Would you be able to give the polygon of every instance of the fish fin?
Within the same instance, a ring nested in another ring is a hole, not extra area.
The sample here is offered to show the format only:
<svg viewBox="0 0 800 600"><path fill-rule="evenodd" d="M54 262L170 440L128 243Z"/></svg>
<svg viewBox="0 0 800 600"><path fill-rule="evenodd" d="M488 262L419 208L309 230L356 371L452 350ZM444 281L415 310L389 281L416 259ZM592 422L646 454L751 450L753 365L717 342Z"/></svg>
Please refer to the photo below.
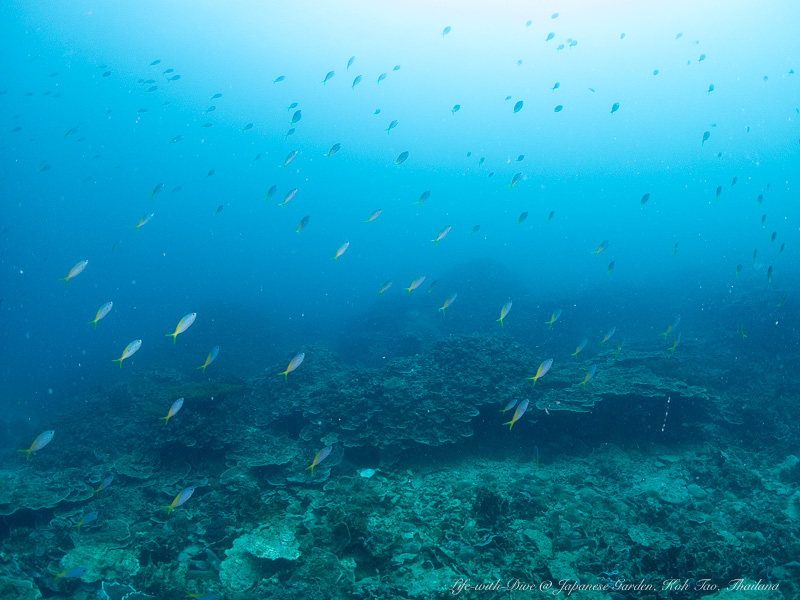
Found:
<svg viewBox="0 0 800 600"><path fill-rule="evenodd" d="M173 342L175 345L177 333L178 332L171 334L166 334L165 337L173 337Z"/></svg>
<svg viewBox="0 0 800 600"><path fill-rule="evenodd" d="M512 428L515 421L512 419L511 421L502 424L504 425L502 426L509 425L509 431Z"/></svg>
<svg viewBox="0 0 800 600"><path fill-rule="evenodd" d="M30 450L22 449L17 452L24 453L27 455L26 460L29 460L29 457L31 452Z"/></svg>
<svg viewBox="0 0 800 600"><path fill-rule="evenodd" d="M87 322L87 324L93 324L95 331L96 329L96 320L92 321Z"/></svg>
<svg viewBox="0 0 800 600"><path fill-rule="evenodd" d="M119 359L112 359L112 362L119 362L120 369L121 367L122 369L122 363L123 359L121 358Z"/></svg>
<svg viewBox="0 0 800 600"><path fill-rule="evenodd" d="M168 417L160 417L159 420L164 420L165 422L165 426L169 424L168 423L170 416L166 416Z"/></svg>
<svg viewBox="0 0 800 600"><path fill-rule="evenodd" d="M59 278L59 281L64 281L65 283L65 287L69 286L68 285L68 283L69 277L65 278Z"/></svg>
<svg viewBox="0 0 800 600"><path fill-rule="evenodd" d="M196 368L196 370L198 369L202 369L204 375L205 369L208 366L204 364Z"/></svg>

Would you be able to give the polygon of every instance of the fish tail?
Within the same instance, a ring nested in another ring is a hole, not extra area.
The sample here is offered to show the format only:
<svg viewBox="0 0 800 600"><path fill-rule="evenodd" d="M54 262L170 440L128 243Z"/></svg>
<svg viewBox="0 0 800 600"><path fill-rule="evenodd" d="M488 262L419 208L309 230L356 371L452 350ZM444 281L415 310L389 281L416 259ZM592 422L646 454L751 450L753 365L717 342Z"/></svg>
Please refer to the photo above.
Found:
<svg viewBox="0 0 800 600"><path fill-rule="evenodd" d="M279 375L283 375L286 383L287 381L288 383L288 367L284 372L280 372Z"/></svg>
<svg viewBox="0 0 800 600"><path fill-rule="evenodd" d="M503 318L500 318L495 321L498 322L498 320L501 324L501 327L505 326L503 324Z"/></svg>
<svg viewBox="0 0 800 600"><path fill-rule="evenodd" d="M121 367L122 369L122 363L123 359L121 358L119 359L112 359L112 362L119 362L120 369Z"/></svg>
<svg viewBox="0 0 800 600"><path fill-rule="evenodd" d="M168 422L170 418L170 416L165 416L167 417L160 417L159 420L163 420L165 421L165 425L168 425Z"/></svg>
<svg viewBox="0 0 800 600"><path fill-rule="evenodd" d="M60 281L64 281L65 283L65 287L69 286L68 285L68 283L69 277L65 278L59 278Z"/></svg>
<svg viewBox="0 0 800 600"><path fill-rule="evenodd" d="M531 387L535 387L536 384L538 379L537 377L531 377L533 378L528 378L533 380L533 386Z"/></svg>
<svg viewBox="0 0 800 600"><path fill-rule="evenodd" d="M444 307L440 307L438 310L442 311L444 317L445 313L445 309Z"/></svg>
<svg viewBox="0 0 800 600"><path fill-rule="evenodd" d="M167 515L168 515L172 512L173 508L174 507L170 505L168 506L164 506L160 507L167 510Z"/></svg>
<svg viewBox="0 0 800 600"><path fill-rule="evenodd" d="M198 369L202 369L204 375L205 369L207 365L204 364L196 368L196 370Z"/></svg>
<svg viewBox="0 0 800 600"><path fill-rule="evenodd" d="M407 295L410 294L411 288L409 287L404 289L407 291Z"/></svg>
<svg viewBox="0 0 800 600"><path fill-rule="evenodd" d="M173 337L173 344L177 343L176 342L176 340L177 332L176 332L172 334L166 334L165 337Z"/></svg>
<svg viewBox="0 0 800 600"><path fill-rule="evenodd" d="M513 418L511 421L502 424L504 425L502 426L509 425L509 429L510 431L513 426L514 422Z"/></svg>
<svg viewBox="0 0 800 600"><path fill-rule="evenodd" d="M96 320L91 321L87 322L87 324L93 324L95 331L96 329Z"/></svg>
<svg viewBox="0 0 800 600"><path fill-rule="evenodd" d="M27 449L20 449L22 450L18 450L18 452L27 454L26 455L26 460L29 460L31 450Z"/></svg>

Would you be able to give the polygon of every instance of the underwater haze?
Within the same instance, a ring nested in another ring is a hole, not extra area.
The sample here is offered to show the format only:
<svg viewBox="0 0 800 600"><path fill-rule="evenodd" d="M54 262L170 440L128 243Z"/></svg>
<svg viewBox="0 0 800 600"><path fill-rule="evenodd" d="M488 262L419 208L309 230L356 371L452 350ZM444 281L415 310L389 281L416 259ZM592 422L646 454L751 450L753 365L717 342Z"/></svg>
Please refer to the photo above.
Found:
<svg viewBox="0 0 800 600"><path fill-rule="evenodd" d="M800 240L800 88L797 2L564 2L116 2L4 2L2 9L3 78L0 82L0 455L0 597L19 598L282 598L425 598L531 592L546 581L598 586L581 598L714 598L739 580L766 599L800 595L798 407ZM667 579L693 582L683 590L662 587ZM643 591L624 588L641 579L656 587ZM499 580L504 591L470 587Z"/></svg>

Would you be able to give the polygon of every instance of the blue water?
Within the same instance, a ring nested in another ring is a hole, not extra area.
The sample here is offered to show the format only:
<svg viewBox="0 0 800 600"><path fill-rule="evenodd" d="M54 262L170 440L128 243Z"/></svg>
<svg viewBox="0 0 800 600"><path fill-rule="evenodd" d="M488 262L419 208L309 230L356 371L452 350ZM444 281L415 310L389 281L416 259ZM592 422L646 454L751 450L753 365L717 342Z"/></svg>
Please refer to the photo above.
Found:
<svg viewBox="0 0 800 600"><path fill-rule="evenodd" d="M643 350L670 348L657 336L680 314L682 339L675 354L697 367L706 346L721 350L743 369L780 368L798 352L800 213L796 181L800 156L800 89L797 3L633 3L554 2L496 7L481 3L130 3L79 2L4 3L2 24L3 76L0 85L0 230L0 404L9 422L29 423L32 433L53 427L51 407L68 406L83 394L165 367L202 381L195 369L217 344L221 354L205 375L247 378L282 369L295 353L316 343L330 348L351 364L372 368L456 334L501 332L534 351L544 343L557 368L583 336L595 343L614 325L617 339ZM166 336L191 311L198 320L172 344ZM113 360L136 338L143 346L119 368ZM557 307L564 311L549 341L543 324ZM86 324L108 300L114 308L94 329ZM81 259L89 266L66 286L60 280ZM508 299L514 302L502 328L495 322ZM288 106L295 101L303 118L293 126ZM438 309L453 292L459 295L443 317ZM2 443L13 449L29 445L27 436ZM403 290L422 274L426 281L409 295ZM292 149L299 152L287 168L278 167ZM131 228L152 211L154 218L136 232ZM299 192L286 206L278 206L292 187ZM345 241L351 245L337 261L330 260ZM438 244L432 241L446 225L452 229ZM418 341L402 347L396 340L411 335ZM382 216L365 226L368 215L379 208ZM398 167L393 162L405 150L410 158ZM394 286L376 295L387 279ZM338 142L340 152L324 156Z"/></svg>

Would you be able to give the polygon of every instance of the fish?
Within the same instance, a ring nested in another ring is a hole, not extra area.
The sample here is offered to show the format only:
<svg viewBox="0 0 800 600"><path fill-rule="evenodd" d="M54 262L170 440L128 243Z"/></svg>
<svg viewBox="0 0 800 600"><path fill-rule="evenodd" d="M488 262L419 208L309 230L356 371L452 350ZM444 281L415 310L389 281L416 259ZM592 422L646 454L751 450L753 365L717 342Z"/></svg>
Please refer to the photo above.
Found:
<svg viewBox="0 0 800 600"><path fill-rule="evenodd" d="M19 452L26 454L26 460L29 460L31 454L43 448L52 441L54 434L54 430L47 430L36 437L30 447L26 450L19 450Z"/></svg>
<svg viewBox="0 0 800 600"><path fill-rule="evenodd" d="M650 193L645 193L642 197L640 201L640 205L643 206L649 201L650 197Z"/></svg>
<svg viewBox="0 0 800 600"><path fill-rule="evenodd" d="M710 131L705 131L703 134L701 142L701 146L705 144L703 143L708 140L710 137Z"/></svg>
<svg viewBox="0 0 800 600"><path fill-rule="evenodd" d="M740 273L742 268L742 264L737 264L737 265L735 269L735 274L738 280L739 276L739 272Z"/></svg>
<svg viewBox="0 0 800 600"><path fill-rule="evenodd" d="M553 359L549 358L541 363L538 368L536 374L532 377L527 378L528 380L532 380L534 388L539 378L543 377L551 368L553 363Z"/></svg>
<svg viewBox="0 0 800 600"><path fill-rule="evenodd" d="M480 229L480 225L474 225L470 232L471 235L475 233Z"/></svg>
<svg viewBox="0 0 800 600"><path fill-rule="evenodd" d="M292 358L285 371L279 373L279 375L283 375L286 382L288 379L288 374L295 370L301 365L305 358L305 354L301 352L297 354Z"/></svg>
<svg viewBox="0 0 800 600"><path fill-rule="evenodd" d="M510 300L505 303L501 309L500 318L495 321L499 321L501 323L501 327L504 326L504 319L507 315L511 309L512 305L512 301Z"/></svg>
<svg viewBox="0 0 800 600"><path fill-rule="evenodd" d="M55 575L56 580L65 579L79 579L88 571L87 567L80 566L69 569Z"/></svg>
<svg viewBox="0 0 800 600"><path fill-rule="evenodd" d="M320 463L328 457L332 449L332 446L326 446L317 453L314 458L311 464L304 470L311 470L311 476L313 477L314 472L314 468Z"/></svg>
<svg viewBox="0 0 800 600"><path fill-rule="evenodd" d="M329 157L335 154L340 151L341 147L341 143L335 143L324 156Z"/></svg>
<svg viewBox="0 0 800 600"><path fill-rule="evenodd" d="M509 422L503 423L503 425L509 425L510 431L513 427L513 424L519 420L523 416L527 409L529 403L529 399L525 399L518 405L512 418Z"/></svg>
<svg viewBox="0 0 800 600"><path fill-rule="evenodd" d="M676 36L675 38L676 40L681 38L683 35L682 31L681 33L680 31Z"/></svg>
<svg viewBox="0 0 800 600"><path fill-rule="evenodd" d="M544 323L548 325L548 329L550 329L555 322L559 319L562 313L562 309L558 309L554 310L549 321L548 321Z"/></svg>
<svg viewBox="0 0 800 600"><path fill-rule="evenodd" d="M293 113L291 120L289 122L290 125L293 125L297 123L301 120L302 116L302 110L298 110Z"/></svg>
<svg viewBox="0 0 800 600"><path fill-rule="evenodd" d="M391 121L388 127L385 131L387 132L387 136L388 135L390 131L398 125L398 120L395 120Z"/></svg>
<svg viewBox="0 0 800 600"><path fill-rule="evenodd" d="M363 76L359 75L355 77L351 86L351 87L353 90L354 91L356 85L357 85L362 81L362 77Z"/></svg>
<svg viewBox="0 0 800 600"><path fill-rule="evenodd" d="M677 315L670 323L666 331L659 334L662 338L666 339L667 335L676 328L679 324L681 319L680 315Z"/></svg>
<svg viewBox="0 0 800 600"><path fill-rule="evenodd" d="M288 129L285 135L285 139L292 135L296 132L296 129L292 127Z"/></svg>
<svg viewBox="0 0 800 600"><path fill-rule="evenodd" d="M621 33L620 35L620 39L624 39L626 34L625 33Z"/></svg>
<svg viewBox="0 0 800 600"><path fill-rule="evenodd" d="M773 267L771 265L768 267L767 274L767 279L768 283L771 283L771 279L773 271Z"/></svg>
<svg viewBox="0 0 800 600"><path fill-rule="evenodd" d="M391 280L387 280L381 287L377 294L380 295L391 287L393 283Z"/></svg>
<svg viewBox="0 0 800 600"><path fill-rule="evenodd" d="M624 346L625 342L624 338L618 342L618 344L616 349L614 352L614 361L618 360L618 357L621 350Z"/></svg>
<svg viewBox="0 0 800 600"><path fill-rule="evenodd" d="M145 90L146 93L151 93L157 90L158 88L158 86L156 85L154 85L152 86Z"/></svg>
<svg viewBox="0 0 800 600"><path fill-rule="evenodd" d="M554 112L561 112L563 109L563 105L558 105L554 108Z"/></svg>
<svg viewBox="0 0 800 600"><path fill-rule="evenodd" d="M589 380L591 380L594 376L596 372L596 364L592 364L590 368L587 372L582 382L581 381L581 386L585 387Z"/></svg>
<svg viewBox="0 0 800 600"><path fill-rule="evenodd" d="M216 93L210 97L210 100L214 100L219 98L222 97L222 93Z"/></svg>
<svg viewBox="0 0 800 600"><path fill-rule="evenodd" d="M245 124L241 130L239 131L244 132L251 130L252 128L253 130L254 125L251 121L250 123Z"/></svg>
<svg viewBox="0 0 800 600"><path fill-rule="evenodd" d="M755 249L753 253L752 260L754 265L756 264L757 258L758 249Z"/></svg>
<svg viewBox="0 0 800 600"><path fill-rule="evenodd" d="M214 175L216 171L214 170L216 169L210 169L205 176L207 178L208 178Z"/></svg>
<svg viewBox="0 0 800 600"><path fill-rule="evenodd" d="M737 182L738 178L735 176L734 176L731 182L731 187L735 185Z"/></svg>
<svg viewBox="0 0 800 600"><path fill-rule="evenodd" d="M601 243L595 251L591 251L595 256L597 255L608 247L610 241L606 240L602 242Z"/></svg>
<svg viewBox="0 0 800 600"><path fill-rule="evenodd" d="M399 154L394 163L396 167L398 167L404 163L407 159L409 155L409 151L404 151Z"/></svg>
<svg viewBox="0 0 800 600"><path fill-rule="evenodd" d="M91 511L91 512L83 514L80 521L76 524L72 525L73 528L77 528L78 535L80 533L81 527L85 524L93 522L97 519L98 515L97 511Z"/></svg>
<svg viewBox="0 0 800 600"><path fill-rule="evenodd" d="M556 51L560 51L560 50L564 49L565 45L562 43L557 46Z"/></svg>
<svg viewBox="0 0 800 600"><path fill-rule="evenodd" d="M401 68L401 66L399 65L395 65L392 70L395 71L399 71Z"/></svg>
<svg viewBox="0 0 800 600"><path fill-rule="evenodd" d="M290 201L294 198L297 192L297 188L292 188L294 189L289 190L285 196L284 200L280 203L280 206L284 206Z"/></svg>
<svg viewBox="0 0 800 600"><path fill-rule="evenodd" d="M540 458L538 447L539 446L534 446L534 454L535 468L535 472L534 474L538 473Z"/></svg>
<svg viewBox="0 0 800 600"><path fill-rule="evenodd" d="M513 112L516 114L517 113L523 108L524 103L521 99L520 101L516 102L513 108Z"/></svg>
<svg viewBox="0 0 800 600"><path fill-rule="evenodd" d="M425 278L425 276L421 276L414 280L413 280L409 287L405 288L406 292L407 290L407 295L410 294L410 291L416 289L424 282Z"/></svg>
<svg viewBox="0 0 800 600"><path fill-rule="evenodd" d="M549 42L550 40L554 39L555 35L555 33L553 32L549 32L546 37L545 42Z"/></svg>
<svg viewBox="0 0 800 600"><path fill-rule="evenodd" d="M184 401L183 396L174 401L169 410L167 415L158 419L165 421L165 426L167 425L170 418L174 416L179 412L183 405Z"/></svg>
<svg viewBox="0 0 800 600"><path fill-rule="evenodd" d="M453 115L461 109L461 105L459 104L455 104L451 110L451 112Z"/></svg>
<svg viewBox="0 0 800 600"><path fill-rule="evenodd" d="M207 122L203 124L202 123L201 128L209 128L213 126L213 124L209 122Z"/></svg>
<svg viewBox="0 0 800 600"><path fill-rule="evenodd" d="M329 80L335 76L335 72L332 70L328 72L327 73L321 83L324 85L326 84L328 80Z"/></svg>
<svg viewBox="0 0 800 600"><path fill-rule="evenodd" d="M559 14L559 13L556 12L551 15L551 19L555 19L558 18Z"/></svg>
<svg viewBox="0 0 800 600"><path fill-rule="evenodd" d="M167 510L167 516L171 513L173 509L178 507L185 503L192 495L195 491L195 487L188 487L184 489L177 495L169 506L163 506L161 507Z"/></svg>
<svg viewBox="0 0 800 600"><path fill-rule="evenodd" d="M480 159L479 157L478 164L479 166L485 163L485 157L481 157Z"/></svg>
<svg viewBox="0 0 800 600"><path fill-rule="evenodd" d="M515 160L518 162L520 162L524 160L525 156L524 154L520 154L522 155L518 155L518 156Z"/></svg>
<svg viewBox="0 0 800 600"><path fill-rule="evenodd" d="M287 111L289 111L297 107L298 105L298 103L297 102L293 102L287 107Z"/></svg>
<svg viewBox="0 0 800 600"><path fill-rule="evenodd" d="M618 110L620 106L619 102L615 102L612 106L610 113L613 114L618 111Z"/></svg>
<svg viewBox="0 0 800 600"><path fill-rule="evenodd" d="M283 164L278 165L279 167L284 168L288 165L294 160L298 153L298 151L296 150L291 150L287 155L285 159Z"/></svg>
<svg viewBox="0 0 800 600"><path fill-rule="evenodd" d="M679 344L681 339L681 332L678 332L678 333L675 339L671 348L670 347L671 353L673 356L675 351L675 350Z"/></svg>
<svg viewBox="0 0 800 600"><path fill-rule="evenodd" d="M614 269L615 265L615 261L611 261L608 266L607 269L607 275L610 275L610 272Z"/></svg>
<svg viewBox="0 0 800 600"><path fill-rule="evenodd" d="M113 306L113 302L109 301L101 306L97 311L96 315L94 320L87 322L87 324L93 324L95 331L97 322L105 317L109 313Z"/></svg>
<svg viewBox="0 0 800 600"><path fill-rule="evenodd" d="M304 228L306 227L310 219L310 215L305 215L301 220L296 231L298 233Z"/></svg>
<svg viewBox="0 0 800 600"><path fill-rule="evenodd" d="M715 194L715 201L718 201L720 196L722 192L722 186L717 186Z"/></svg>
<svg viewBox="0 0 800 600"><path fill-rule="evenodd" d="M655 76L659 74L659 69L654 69L652 73Z"/></svg>
<svg viewBox="0 0 800 600"><path fill-rule="evenodd" d="M506 412L512 408L516 405L518 401L515 399L513 399L508 402L504 408L499 411L504 414Z"/></svg>
<svg viewBox="0 0 800 600"><path fill-rule="evenodd" d="M378 76L377 80L377 84L378 84L387 77L387 73L382 73Z"/></svg>
<svg viewBox="0 0 800 600"><path fill-rule="evenodd" d="M743 339L747 338L747 336L743 330L743 326L742 323L739 323L739 332L742 338Z"/></svg>
<svg viewBox="0 0 800 600"><path fill-rule="evenodd" d="M378 108L376 109L375 110L373 114L376 115L380 114L382 109Z"/></svg>
<svg viewBox="0 0 800 600"><path fill-rule="evenodd" d="M438 244L438 240L439 241L445 237L450 231L451 230L451 226L445 226L440 230L435 239L431 240Z"/></svg>
<svg viewBox="0 0 800 600"><path fill-rule="evenodd" d="M105 489L110 486L114 479L114 475L110 474L103 480L97 488L93 489L93 496L98 494Z"/></svg>
<svg viewBox="0 0 800 600"><path fill-rule="evenodd" d="M347 70L349 70L349 67L353 64L355 60L355 56L351 56L347 62L346 69Z"/></svg>
<svg viewBox="0 0 800 600"><path fill-rule="evenodd" d="M616 330L616 326L612 326L605 335L601 341L601 347L603 346L605 342L609 340L614 334Z"/></svg>
<svg viewBox="0 0 800 600"><path fill-rule="evenodd" d="M676 255L676 254L678 250L678 245L680 245L676 242L674 245L673 253L672 254L673 256Z"/></svg>
<svg viewBox="0 0 800 600"><path fill-rule="evenodd" d="M197 369L202 369L203 375L206 369L217 357L219 353L219 346L215 346L209 353L203 365L196 368Z"/></svg>
<svg viewBox="0 0 800 600"><path fill-rule="evenodd" d="M179 322L174 332L170 334L166 334L165 337L173 337L173 344L177 343L176 342L177 335L184 332L194 323L196 319L197 313L191 313L184 316Z"/></svg>
<svg viewBox="0 0 800 600"><path fill-rule="evenodd" d="M363 222L368 225L368 224L376 219L381 215L382 211L382 209L378 209L369 214L367 220Z"/></svg>
<svg viewBox="0 0 800 600"><path fill-rule="evenodd" d="M443 37L450 33L452 29L451 26L446 26L442 31L442 35Z"/></svg>
<svg viewBox="0 0 800 600"><path fill-rule="evenodd" d="M698 62L703 62L701 61L705 60L706 56L705 54L701 54L698 59Z"/></svg>
<svg viewBox="0 0 800 600"><path fill-rule="evenodd" d="M65 282L65 287L67 286L70 279L75 277L82 273L88 264L88 260L82 260L74 265L70 270L68 274L65 278L58 279Z"/></svg>
<svg viewBox="0 0 800 600"><path fill-rule="evenodd" d="M281 82L285 80L285 76L284 75L280 75L275 79L273 80L273 84Z"/></svg>
<svg viewBox="0 0 800 600"><path fill-rule="evenodd" d="M207 114L216 110L216 106L214 105L212 105L203 111L203 114Z"/></svg>
<svg viewBox="0 0 800 600"><path fill-rule="evenodd" d="M162 72L162 75L166 75L174 72L174 70L173 68L169 68Z"/></svg>
<svg viewBox="0 0 800 600"><path fill-rule="evenodd" d="M149 222L153 217L155 213L148 213L150 214L142 216L136 226L132 226L131 229L135 229L138 233L139 228L143 226Z"/></svg>
<svg viewBox="0 0 800 600"><path fill-rule="evenodd" d="M554 86L551 89L551 91L554 91L560 87L560 82L555 82Z"/></svg>
<svg viewBox="0 0 800 600"><path fill-rule="evenodd" d="M344 243L343 243L337 250L335 254L331 259L332 260L337 261L339 257L345 253L349 246L349 241Z"/></svg>
<svg viewBox="0 0 800 600"><path fill-rule="evenodd" d="M520 226L520 224L526 220L528 216L528 212L526 211L522 213L521 213L518 218L517 225Z"/></svg>
<svg viewBox="0 0 800 600"><path fill-rule="evenodd" d="M265 202L268 203L270 199L277 191L277 185L272 185L269 189L265 198Z"/></svg>
<svg viewBox="0 0 800 600"><path fill-rule="evenodd" d="M711 92L715 90L715 87L713 83L711 85L710 83L707 92L707 93L709 96Z"/></svg>
<svg viewBox="0 0 800 600"><path fill-rule="evenodd" d="M149 196L149 198L153 199L156 194L157 194L163 189L164 185L163 183L160 183L155 186L153 190Z"/></svg>
<svg viewBox="0 0 800 600"><path fill-rule="evenodd" d="M583 338L579 344L577 346L575 350L571 355L571 356L575 357L584 349L588 342L588 338Z"/></svg>
<svg viewBox="0 0 800 600"><path fill-rule="evenodd" d="M110 71L104 71L106 72L102 73L101 77L108 77L113 73Z"/></svg>
<svg viewBox="0 0 800 600"><path fill-rule="evenodd" d="M430 190L425 190L421 195L417 202L415 203L418 205L428 200L431 194Z"/></svg>
<svg viewBox="0 0 800 600"><path fill-rule="evenodd" d="M777 233L778 232L772 232L771 236L770 238L772 243L774 243L776 239Z"/></svg>
<svg viewBox="0 0 800 600"><path fill-rule="evenodd" d="M445 314L445 309L451 305L456 299L457 297L457 293L454 293L448 297L445 301L443 305L443 306L438 309L442 311L443 315Z"/></svg>
<svg viewBox="0 0 800 600"><path fill-rule="evenodd" d="M181 74L177 74L173 76L168 78L167 79L168 82L179 80L181 78Z"/></svg>
<svg viewBox="0 0 800 600"><path fill-rule="evenodd" d="M428 293L430 293L438 283L438 280L435 280L431 282L429 286Z"/></svg>
<svg viewBox="0 0 800 600"><path fill-rule="evenodd" d="M516 184L521 180L523 176L522 173L517 173L513 175L511 182L507 187L512 190Z"/></svg>
<svg viewBox="0 0 800 600"><path fill-rule="evenodd" d="M782 243L779 250L779 254L783 252L785 248L785 242L782 242Z"/></svg>
<svg viewBox="0 0 800 600"><path fill-rule="evenodd" d="M554 211L551 211L548 216L547 221L551 221L554 216Z"/></svg>
<svg viewBox="0 0 800 600"><path fill-rule="evenodd" d="M150 63L150 66L154 66L160 64L161 62L161 60L160 59L156 59Z"/></svg>

